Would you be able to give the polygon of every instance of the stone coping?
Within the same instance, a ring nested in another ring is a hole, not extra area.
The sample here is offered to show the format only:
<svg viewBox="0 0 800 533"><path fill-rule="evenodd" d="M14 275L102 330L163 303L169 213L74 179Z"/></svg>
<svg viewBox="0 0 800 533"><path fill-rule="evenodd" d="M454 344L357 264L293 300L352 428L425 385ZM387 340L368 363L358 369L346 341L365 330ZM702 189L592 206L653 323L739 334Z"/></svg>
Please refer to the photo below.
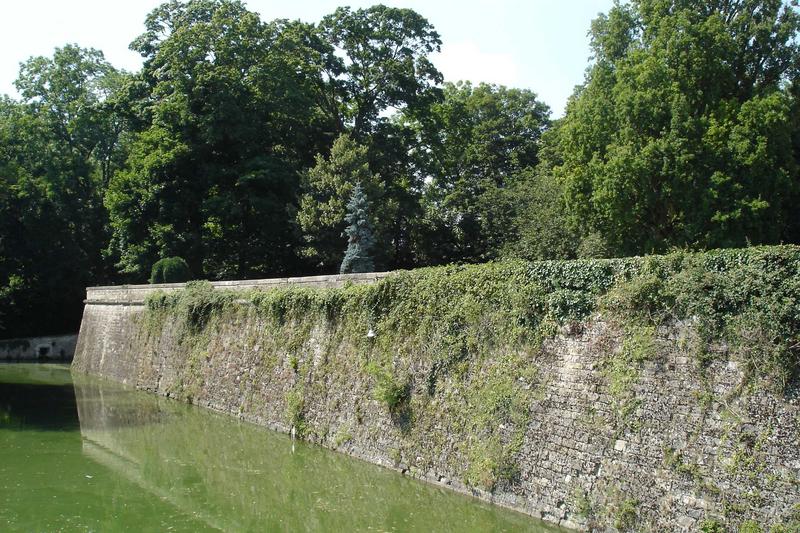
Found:
<svg viewBox="0 0 800 533"><path fill-rule="evenodd" d="M240 290L259 288L271 288L296 285L300 286L326 288L331 287L340 287L347 283L371 283L388 276L392 272L375 272L371 273L343 274L246 280L215 281L210 283L214 288ZM169 283L165 284L151 284L119 285L87 287L85 304L102 305L143 305L146 296L157 290L171 291L185 287L186 283Z"/></svg>

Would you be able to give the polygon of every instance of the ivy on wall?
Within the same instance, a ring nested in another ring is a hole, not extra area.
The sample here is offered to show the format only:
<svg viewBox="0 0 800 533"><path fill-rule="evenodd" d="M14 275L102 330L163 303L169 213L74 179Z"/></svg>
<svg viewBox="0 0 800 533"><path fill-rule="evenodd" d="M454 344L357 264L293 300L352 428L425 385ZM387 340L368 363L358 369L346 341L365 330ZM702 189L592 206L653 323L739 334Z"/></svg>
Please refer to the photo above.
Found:
<svg viewBox="0 0 800 533"><path fill-rule="evenodd" d="M315 427L303 411L326 392L313 384L339 384L346 390L355 377L372 384L366 401L379 399L403 436L403 446L391 453L396 463L422 459L422 471L451 444L437 440L442 433L461 436L455 449L448 449L463 483L489 491L515 482L519 470L515 460L531 418L531 407L546 385L536 363L545 342L563 326L599 317L622 335L620 349L605 354L602 368L610 394L617 399L615 424L621 424L636 405L630 391L643 364L655 354L654 338L659 328L680 321L691 323L698 336L692 350L699 371L721 356L738 361L746 373L746 387L766 387L779 394L797 375L800 338L800 247L781 246L617 259L533 262L517 261L400 271L373 284L328 289L288 288L244 291L216 290L207 282L192 282L182 291L155 293L148 298L144 322L155 336L168 321L176 325L188 355L182 393L190 397L198 388L192 377L215 332L234 317L253 316L269 325L255 333L271 368L284 363L297 377L296 385L287 394L287 423L319 442L327 437L327 428ZM309 364L308 344L315 326L321 324L329 331L319 364Z"/></svg>

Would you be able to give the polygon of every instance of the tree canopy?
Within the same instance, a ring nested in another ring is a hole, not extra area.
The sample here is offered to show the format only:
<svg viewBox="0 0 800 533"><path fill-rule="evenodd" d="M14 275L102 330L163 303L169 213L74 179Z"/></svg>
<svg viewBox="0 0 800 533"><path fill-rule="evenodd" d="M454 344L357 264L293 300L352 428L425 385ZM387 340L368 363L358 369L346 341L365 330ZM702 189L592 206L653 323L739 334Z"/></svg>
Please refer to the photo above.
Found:
<svg viewBox="0 0 800 533"><path fill-rule="evenodd" d="M779 1L640 0L617 6L594 22L590 31L594 60L585 83L570 100L561 131L562 165L555 170L566 186L567 206L584 233L596 232L602 235L615 254L634 254L663 250L672 246L719 247L790 241L797 239L794 209L798 198L797 103L798 34L800 15L792 6Z"/></svg>
<svg viewBox="0 0 800 533"><path fill-rule="evenodd" d="M464 82L456 84L448 83L444 86L444 98L431 106L430 112L420 123L421 139L426 150L424 171L429 180L424 199L428 239L434 248L427 251L427 256L432 262L484 261L498 256L505 242L514 238L508 231L517 206L512 198L514 186L518 184L523 173L531 170L538 165L541 136L549 124L549 108L537 99L536 94L529 90L482 84L475 86Z"/></svg>
<svg viewBox="0 0 800 533"><path fill-rule="evenodd" d="M185 3L171 2L156 9L147 19L147 31L131 44L146 60L137 82L140 86L134 106L144 127L136 132L125 170L113 178L107 199L114 236L113 246L120 255L122 271L141 275L158 256L178 255L185 258L194 272L213 277L247 277L255 273L277 275L292 269L293 223L287 209L297 194L296 172L313 161L314 154L323 149L326 121L315 105L313 91L315 66L304 63L303 25L280 21L265 23L238 2L200 1Z"/></svg>
<svg viewBox="0 0 800 533"><path fill-rule="evenodd" d="M125 76L110 65L99 51L68 45L55 50L52 58L34 57L22 64L16 85L22 96L21 103L5 98L0 101L0 241L0 301L4 310L3 330L18 336L73 330L80 315L83 289L88 283L108 280L114 274L104 260L102 251L108 238L106 227L107 215L101 203L108 177L119 168L122 158L119 146L121 127L109 105L109 97Z"/></svg>
<svg viewBox="0 0 800 533"><path fill-rule="evenodd" d="M800 224L795 207L800 199L800 14L792 2L777 0L634 0L618 3L589 27L592 52L585 79L569 100L565 116L557 121L532 89L444 80L431 59L443 42L430 22L414 10L377 5L363 9L339 8L316 23L262 19L238 0L171 0L152 10L130 48L142 55L143 67L132 74L112 67L100 51L69 44L23 62L16 84L21 97L0 99L0 336L15 336L77 330L84 285L146 281L159 258L182 258L179 277L225 279L336 272L346 262L343 233L369 225L369 267L384 270L518 257L536 259L637 255L676 247L698 249L800 241Z"/></svg>
<svg viewBox="0 0 800 533"><path fill-rule="evenodd" d="M425 18L412 10L376 5L369 8L353 11L347 7L340 7L334 13L323 18L319 27L324 38L344 56L331 54L328 63L327 76L339 110L340 124L347 125L354 138L359 141L372 132L381 112L391 108L425 112L426 106L437 97L436 85L442 82L442 76L427 56L440 50L441 41L439 35Z"/></svg>

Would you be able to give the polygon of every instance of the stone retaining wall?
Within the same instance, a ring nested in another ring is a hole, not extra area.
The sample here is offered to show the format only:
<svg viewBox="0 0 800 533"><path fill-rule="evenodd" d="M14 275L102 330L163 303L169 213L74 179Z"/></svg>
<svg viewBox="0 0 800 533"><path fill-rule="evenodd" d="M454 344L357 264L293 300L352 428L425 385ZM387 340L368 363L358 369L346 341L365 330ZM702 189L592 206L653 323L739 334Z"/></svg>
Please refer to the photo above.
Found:
<svg viewBox="0 0 800 533"><path fill-rule="evenodd" d="M699 531L704 521L715 520L733 530L751 521L764 529L800 522L800 406L797 389L778 396L762 388L743 391L744 375L737 364L724 358L701 370L688 353L694 331L690 323L677 323L657 330L657 356L645 362L632 388L630 410L620 415L618 402L610 393L602 354L620 349L622 333L598 320L563 328L535 357L539 387L531 408L533 413L517 462L519 469L512 483L500 485L490 494L468 486L459 480L461 444L444 430L448 421L422 429L400 425L374 396L370 379L351 373L335 381L323 381L321 366L338 363L320 360L321 347L336 340L335 326L316 322L307 345L271 355L269 365L258 344L251 344L266 326L256 313L242 311L215 333L203 358L191 370L203 378L191 401L281 431L289 431L286 414L288 395L298 381L297 364L306 365L304 411L310 439L324 446L578 530ZM74 368L168 396L172 394L187 368L174 323L164 323L155 339L140 321L143 297L154 287L89 288ZM384 274L349 277L340 276L216 284L227 287L272 287L298 282L310 286L337 286L347 281L368 282ZM423 384L429 368L417 368L410 382ZM415 432L416 449L408 451L409 431ZM432 449L453 451L443 456L429 456Z"/></svg>

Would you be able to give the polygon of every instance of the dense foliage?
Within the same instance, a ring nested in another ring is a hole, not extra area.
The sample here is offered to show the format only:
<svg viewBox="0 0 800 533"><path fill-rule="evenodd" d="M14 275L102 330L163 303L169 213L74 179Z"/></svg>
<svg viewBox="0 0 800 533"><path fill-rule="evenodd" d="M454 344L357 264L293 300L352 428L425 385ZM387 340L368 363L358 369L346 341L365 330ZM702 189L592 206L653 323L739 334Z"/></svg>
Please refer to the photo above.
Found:
<svg viewBox="0 0 800 533"><path fill-rule="evenodd" d="M282 20L265 21L237 0L173 0L155 8L130 46L144 58L140 71L126 74L107 63L100 51L69 45L23 63L17 83L21 99L0 99L0 337L76 330L84 285L145 281L154 262L163 257L183 256L195 278L224 279L335 272L344 258L346 203L360 181L371 203L375 269L384 270L515 257L529 260L626 256L663 251L798 242L800 95L797 7L783 0L630 0L595 19L590 30L593 54L584 84L577 88L562 119L551 122L548 108L528 89L444 82L430 58L441 46L440 36L425 18L414 11L377 5L366 9L339 8L316 24Z"/></svg>
<svg viewBox="0 0 800 533"><path fill-rule="evenodd" d="M800 12L780 0L749 1L665 0L639 0L616 6L593 23L591 33L594 61L584 86L574 95L561 128L560 154L564 161L556 170L566 188L567 204L577 224L586 232L600 232L615 255L667 250L670 246L715 247L743 246L749 243L797 242L798 160L798 85Z"/></svg>
<svg viewBox="0 0 800 533"><path fill-rule="evenodd" d="M431 181L425 189L422 204L425 210L420 245L423 263L474 262L483 261L498 257L506 243L514 241L514 219L520 209L520 199L515 189L530 181L528 174L539 162L540 138L549 121L549 109L529 90L462 83L455 84L447 83L444 87L443 100L431 106L429 115L419 121L420 138L426 151L422 168Z"/></svg>
<svg viewBox="0 0 800 533"><path fill-rule="evenodd" d="M3 336L18 336L75 331L80 317L85 285L110 280L113 276L112 267L102 254L108 240L107 213L103 207L103 193L110 176L120 168L124 154L120 144L121 126L114 115L110 96L120 85L124 76L107 63L100 52L69 45L56 50L52 58L33 58L23 64L17 84L23 99L20 103L6 98L0 99L0 259L0 307Z"/></svg>
<svg viewBox="0 0 800 533"><path fill-rule="evenodd" d="M347 205L356 185L360 185L364 193L373 201L368 214L369 218L382 221L386 219L386 212L376 213L374 207L382 203L385 189L380 177L370 172L367 147L357 143L347 134L339 137L333 144L328 158L317 155L316 164L302 176L305 193L301 196L297 219L303 233L306 246L303 250L303 254L314 261L319 268L329 271L342 263L342 236L346 226Z"/></svg>
<svg viewBox="0 0 800 533"><path fill-rule="evenodd" d="M127 88L127 112L135 130L126 167L112 178L106 197L113 231L112 252L119 253L121 270L140 277L158 256L177 255L185 258L193 271L214 278L286 273L294 266L293 247L298 243L287 208L298 194L296 173L313 161L314 154L324 149L324 132L329 130L331 118L320 113L313 98L321 67L312 61L318 53L307 26L279 21L265 23L239 3L201 0L187 3L170 2L148 15L145 32L131 44L144 57L144 66Z"/></svg>

